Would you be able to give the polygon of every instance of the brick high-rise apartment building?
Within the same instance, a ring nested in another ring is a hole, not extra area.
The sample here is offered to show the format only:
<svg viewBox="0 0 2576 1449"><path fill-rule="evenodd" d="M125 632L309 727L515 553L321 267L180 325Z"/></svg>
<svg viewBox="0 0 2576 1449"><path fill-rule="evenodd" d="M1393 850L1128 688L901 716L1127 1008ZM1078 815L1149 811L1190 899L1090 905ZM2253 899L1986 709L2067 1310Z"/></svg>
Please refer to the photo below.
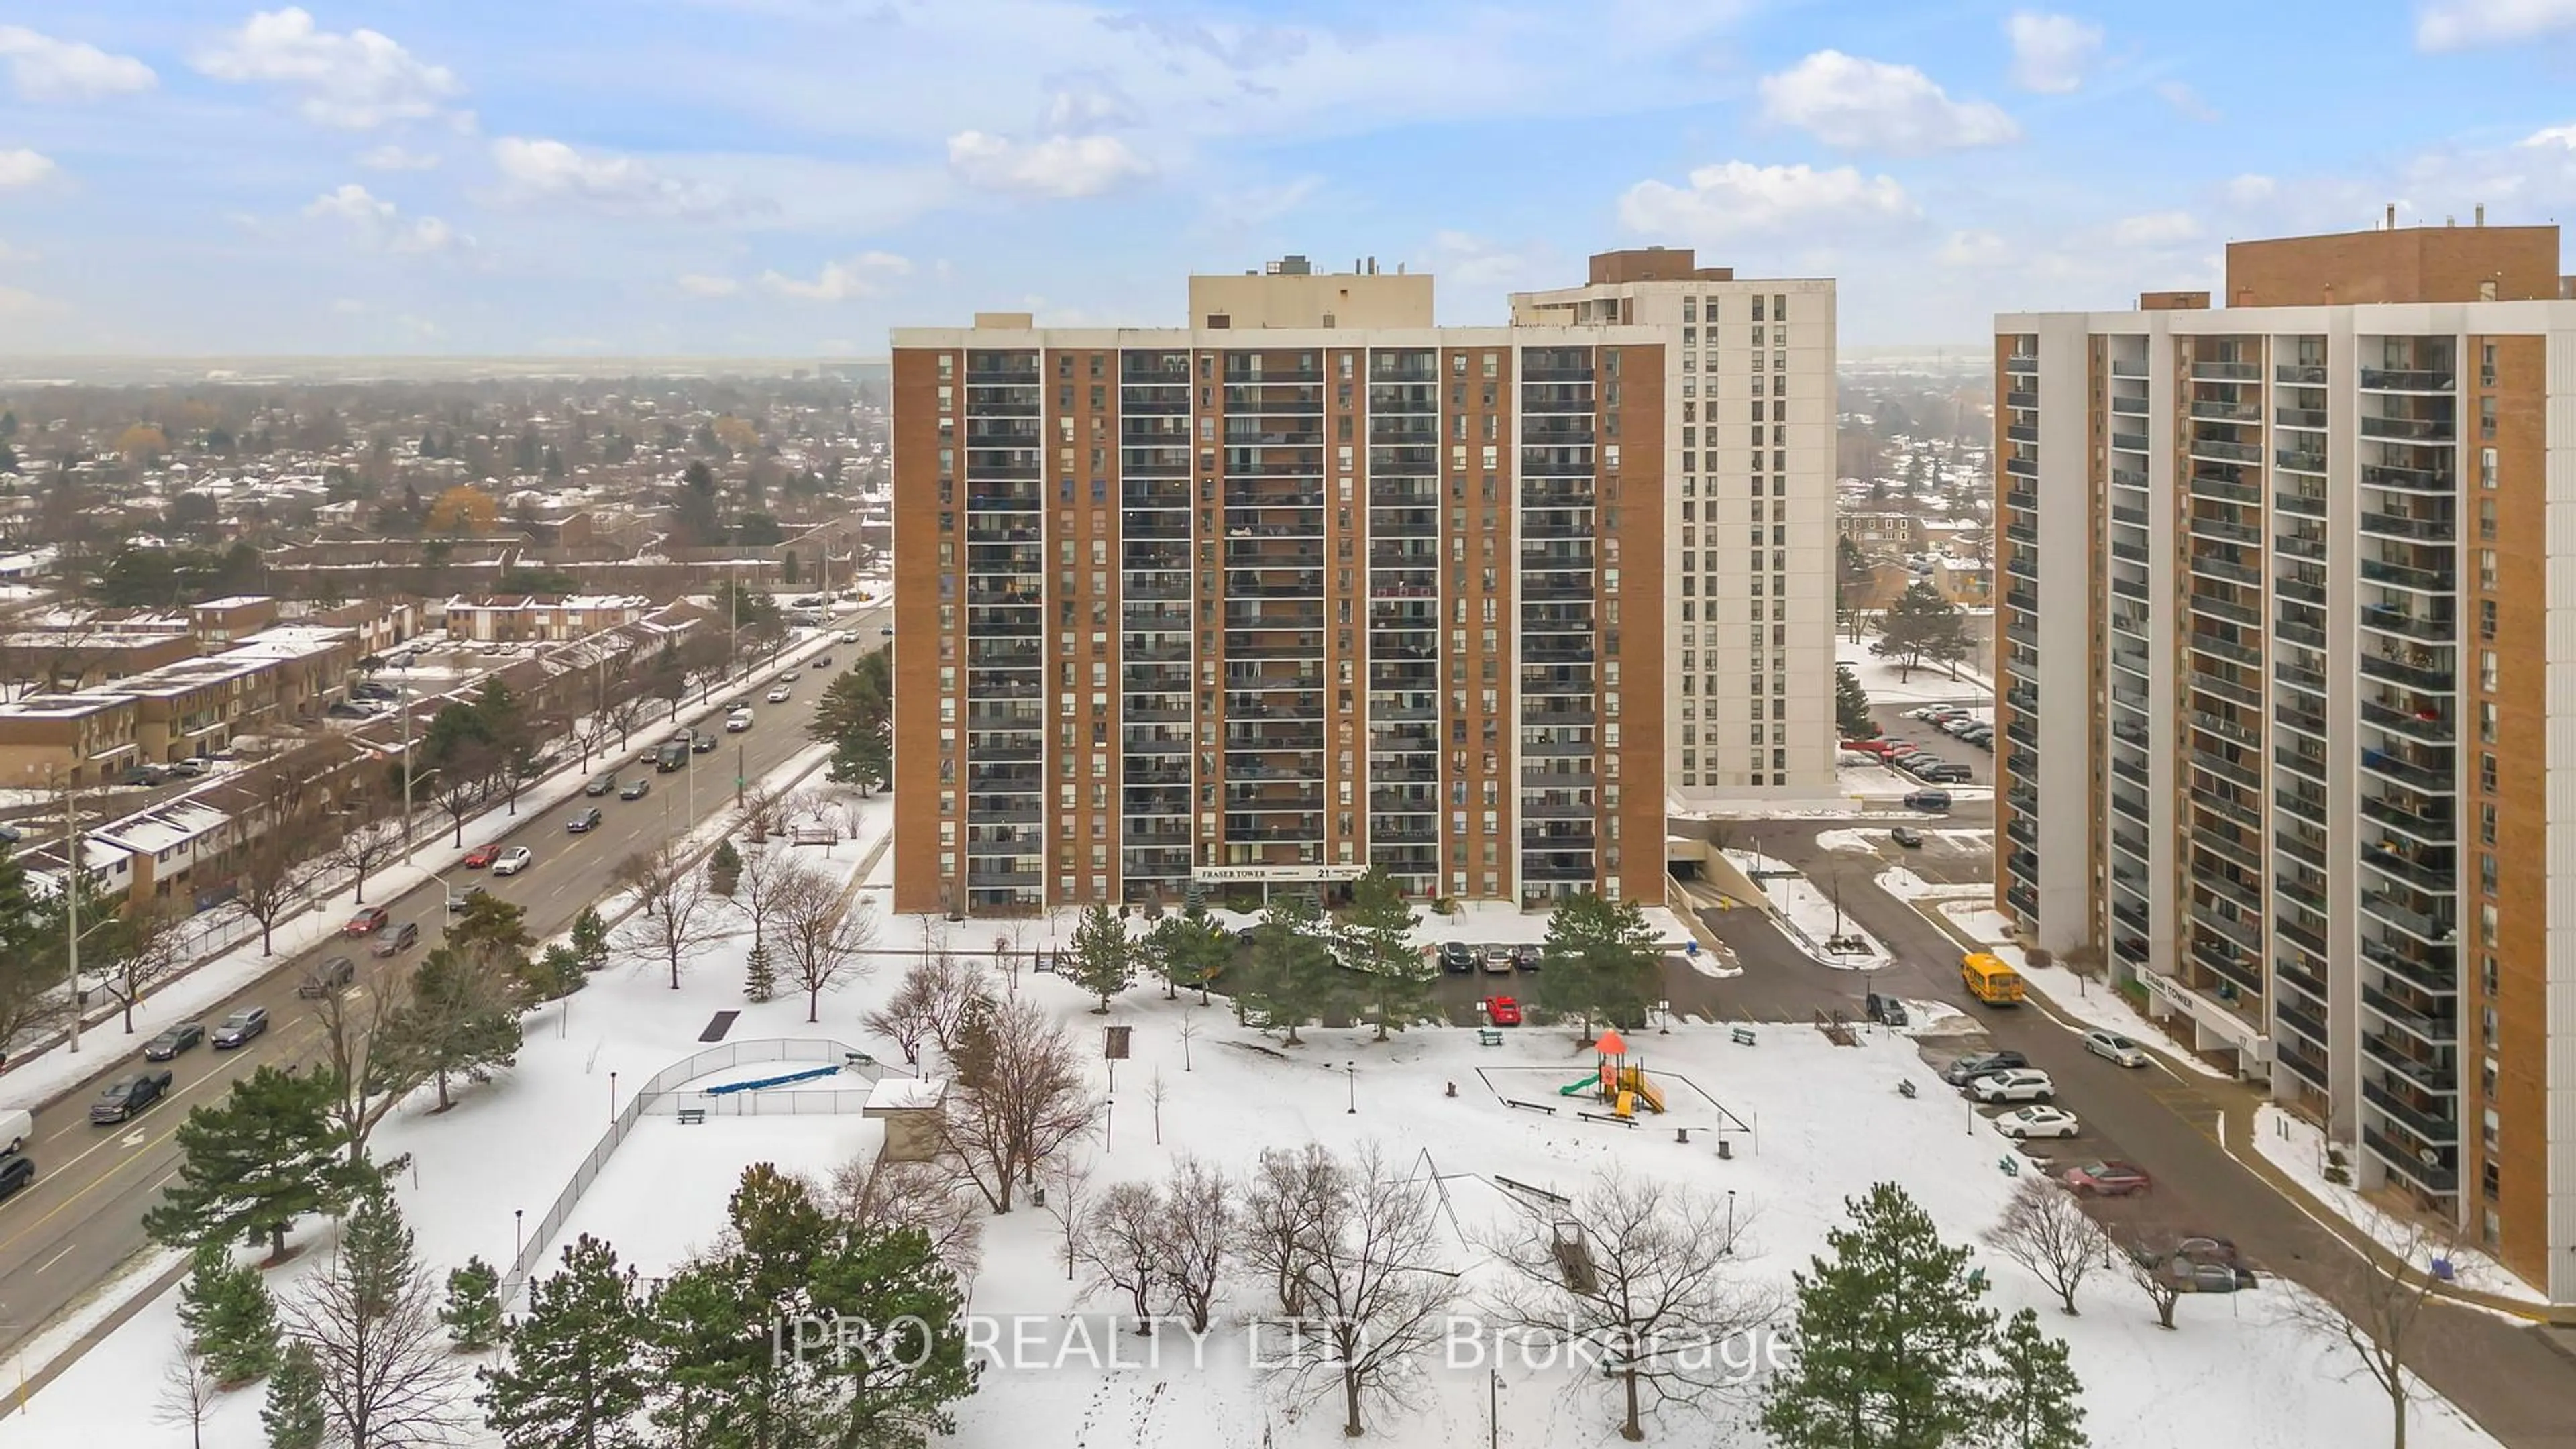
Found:
<svg viewBox="0 0 2576 1449"><path fill-rule="evenodd" d="M1681 325L1628 322L1624 304L1588 306L1562 324L1443 329L1432 325L1431 278L1377 272L1315 273L1299 257L1244 275L1190 279L1189 326L1173 329L1035 329L1027 314L980 314L973 329L905 329L894 334L897 767L920 791L898 812L895 908L989 913L1155 895L1175 902L1191 884L1327 887L1382 863L1412 893L1533 903L1578 889L1659 902L1671 762L1728 783L1813 789L1812 741L1741 744L1721 762L1676 731L1701 726L1675 644L1679 541L1720 489L1678 418L1698 408L1700 369L1719 370ZM1768 722L1830 719L1830 669L1811 687L1737 640L1724 684L1755 679ZM1748 313L1817 283L1739 284L1690 269L1688 253L1612 254L1594 264L1595 283L1624 283L1622 256L1679 259L1665 285ZM1831 295L1814 305L1795 356L1824 357L1821 455L1831 462ZM1779 581L1830 567L1830 505L1816 538L1779 549ZM1783 621L1830 656L1830 605Z"/></svg>
<svg viewBox="0 0 2576 1449"><path fill-rule="evenodd" d="M2147 294L2136 312L2006 315L1996 319L1998 488L2001 531L1999 903L2039 947L2098 950L2200 1049L2224 1053L2354 1150L2360 1184L2411 1191L2560 1302L2576 1301L2576 601L2576 308L2560 278L2557 227L2395 228L2231 245L2221 307L2203 293Z"/></svg>

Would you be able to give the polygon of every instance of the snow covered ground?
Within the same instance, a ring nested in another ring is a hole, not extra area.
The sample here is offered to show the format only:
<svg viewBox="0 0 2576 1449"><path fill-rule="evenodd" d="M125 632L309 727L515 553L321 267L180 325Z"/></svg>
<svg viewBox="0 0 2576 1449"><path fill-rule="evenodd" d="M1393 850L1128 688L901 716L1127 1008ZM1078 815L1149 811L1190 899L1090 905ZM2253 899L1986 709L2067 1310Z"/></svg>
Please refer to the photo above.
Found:
<svg viewBox="0 0 2576 1449"><path fill-rule="evenodd" d="M1806 876L1788 871L1779 861L1755 852L1729 849L1721 853L1744 872L1762 871L1764 878L1756 880L1774 914L1811 958L1832 968L1872 972L1893 962L1892 954L1851 916L1838 910L1831 896ZM1829 950L1826 942L1839 934L1857 943L1857 950Z"/></svg>
<svg viewBox="0 0 2576 1449"><path fill-rule="evenodd" d="M2268 1104L2257 1108L2253 1145L2263 1157L2297 1181L2307 1194L2396 1255L2406 1255L2413 1246L2418 1269L2428 1267L2425 1249L2410 1243L2407 1226L2347 1185L2332 1183L2324 1177L2327 1147L2325 1135L2310 1121ZM2548 1298L2480 1250L2464 1246L2449 1252L2454 1280L2466 1288L2544 1305ZM2346 1145L2346 1162L2358 1156Z"/></svg>
<svg viewBox="0 0 2576 1449"><path fill-rule="evenodd" d="M2202 1060L2158 1024L2132 1007L2125 997L2101 982L2057 966L2033 966L2012 938L2008 919L1979 900L1939 901L1936 907L1962 933L2013 967L2033 987L2046 995L2050 1007L2087 1027L2109 1030L2160 1050L2160 1059L2212 1079L2233 1080L2233 1075Z"/></svg>

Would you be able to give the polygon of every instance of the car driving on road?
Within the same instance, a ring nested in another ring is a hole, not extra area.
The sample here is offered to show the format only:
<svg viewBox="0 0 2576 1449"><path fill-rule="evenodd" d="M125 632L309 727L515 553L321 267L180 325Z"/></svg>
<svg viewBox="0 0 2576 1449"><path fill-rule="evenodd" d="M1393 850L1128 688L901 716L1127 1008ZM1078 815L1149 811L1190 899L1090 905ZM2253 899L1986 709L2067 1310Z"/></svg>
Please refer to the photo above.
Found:
<svg viewBox="0 0 2576 1449"><path fill-rule="evenodd" d="M142 1072L110 1083L102 1091L100 1098L88 1109L91 1123L104 1125L124 1122L167 1094L175 1077L169 1069Z"/></svg>
<svg viewBox="0 0 2576 1449"><path fill-rule="evenodd" d="M419 926L413 922L402 922L380 934L370 948L371 954L380 958L389 958L398 955L416 945L419 938Z"/></svg>
<svg viewBox="0 0 2576 1449"><path fill-rule="evenodd" d="M349 937L360 937L369 935L382 928L390 922L389 908L379 905L360 908L344 925L343 934Z"/></svg>
<svg viewBox="0 0 2576 1449"><path fill-rule="evenodd" d="M488 867L496 857L500 849L498 845L488 843L477 847L466 855L461 862L466 869L482 869Z"/></svg>
<svg viewBox="0 0 2576 1449"><path fill-rule="evenodd" d="M524 870L532 863L534 853L526 846L513 846L503 851L496 859L491 868L493 876L505 877L514 875Z"/></svg>
<svg viewBox="0 0 2576 1449"><path fill-rule="evenodd" d="M347 987L353 982L356 966L354 959L343 956L331 958L320 964L298 984L296 993L299 999L320 999Z"/></svg>
<svg viewBox="0 0 2576 1449"><path fill-rule="evenodd" d="M2082 1043L2086 1051L2123 1067L2142 1067L2148 1065L2148 1055L2138 1043L2126 1037L2104 1030L2090 1030L2083 1034Z"/></svg>
<svg viewBox="0 0 2576 1449"><path fill-rule="evenodd" d="M202 1023L187 1021L164 1030L147 1041L142 1050L143 1058L148 1061L168 1061L201 1043L206 1035Z"/></svg>
<svg viewBox="0 0 2576 1449"><path fill-rule="evenodd" d="M227 1050L241 1047L268 1030L268 1013L263 1007L248 1007L233 1012L215 1027L210 1039L211 1045L215 1050Z"/></svg>
<svg viewBox="0 0 2576 1449"><path fill-rule="evenodd" d="M595 798L606 796L614 791L617 785L617 778L614 771L608 771L595 776L585 784L584 796Z"/></svg>
<svg viewBox="0 0 2576 1449"><path fill-rule="evenodd" d="M595 806L576 813L567 820L566 829L568 833L588 833L600 824L603 818L602 812Z"/></svg>
<svg viewBox="0 0 2576 1449"><path fill-rule="evenodd" d="M650 787L650 777L639 776L626 782L619 792L619 799L627 801L642 799L648 794Z"/></svg>
<svg viewBox="0 0 2576 1449"><path fill-rule="evenodd" d="M2064 1173L2062 1181L2079 1195L2126 1196L2151 1191L2151 1179L2145 1171L2131 1164L2117 1161L2093 1161L2070 1166Z"/></svg>

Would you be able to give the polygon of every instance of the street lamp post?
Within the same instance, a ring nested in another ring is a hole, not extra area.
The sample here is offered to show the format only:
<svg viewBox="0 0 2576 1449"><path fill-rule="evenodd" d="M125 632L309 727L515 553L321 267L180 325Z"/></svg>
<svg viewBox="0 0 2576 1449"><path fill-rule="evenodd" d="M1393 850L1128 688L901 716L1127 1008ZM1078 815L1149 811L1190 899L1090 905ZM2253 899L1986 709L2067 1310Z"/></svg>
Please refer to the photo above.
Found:
<svg viewBox="0 0 2576 1449"><path fill-rule="evenodd" d="M611 1088L610 1113L612 1124L616 1118L618 1105L617 1072L612 1070L609 1076Z"/></svg>
<svg viewBox="0 0 2576 1449"><path fill-rule="evenodd" d="M1345 1062L1347 1094L1347 1114L1356 1115L1355 1062Z"/></svg>
<svg viewBox="0 0 2576 1449"><path fill-rule="evenodd" d="M514 1208L514 1268L517 1261L524 1253L524 1209Z"/></svg>
<svg viewBox="0 0 2576 1449"><path fill-rule="evenodd" d="M1722 1256L1732 1257L1734 1252L1735 1220L1735 1206L1736 1190L1730 1189L1725 1192L1726 1210L1726 1221L1725 1236L1722 1246Z"/></svg>

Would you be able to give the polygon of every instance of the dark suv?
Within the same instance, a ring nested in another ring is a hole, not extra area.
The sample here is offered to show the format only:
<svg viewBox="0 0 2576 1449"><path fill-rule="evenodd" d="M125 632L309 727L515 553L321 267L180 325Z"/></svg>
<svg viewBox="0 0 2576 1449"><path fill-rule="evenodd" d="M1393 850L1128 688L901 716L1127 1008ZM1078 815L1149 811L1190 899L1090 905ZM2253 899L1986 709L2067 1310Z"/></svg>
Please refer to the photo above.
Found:
<svg viewBox="0 0 2576 1449"><path fill-rule="evenodd" d="M1438 947L1438 960L1444 971L1450 974L1471 974L1477 969L1478 956L1474 948L1462 942L1444 941Z"/></svg>
<svg viewBox="0 0 2576 1449"><path fill-rule="evenodd" d="M341 956L331 958L322 963L298 984L296 994L301 999L320 999L349 986L354 980L356 964L352 957Z"/></svg>
<svg viewBox="0 0 2576 1449"><path fill-rule="evenodd" d="M1998 1071L2019 1069L2029 1066L2026 1057L2018 1051L2003 1050L1962 1057L1943 1071L1943 1080L1949 1085L1962 1086L1976 1077Z"/></svg>

